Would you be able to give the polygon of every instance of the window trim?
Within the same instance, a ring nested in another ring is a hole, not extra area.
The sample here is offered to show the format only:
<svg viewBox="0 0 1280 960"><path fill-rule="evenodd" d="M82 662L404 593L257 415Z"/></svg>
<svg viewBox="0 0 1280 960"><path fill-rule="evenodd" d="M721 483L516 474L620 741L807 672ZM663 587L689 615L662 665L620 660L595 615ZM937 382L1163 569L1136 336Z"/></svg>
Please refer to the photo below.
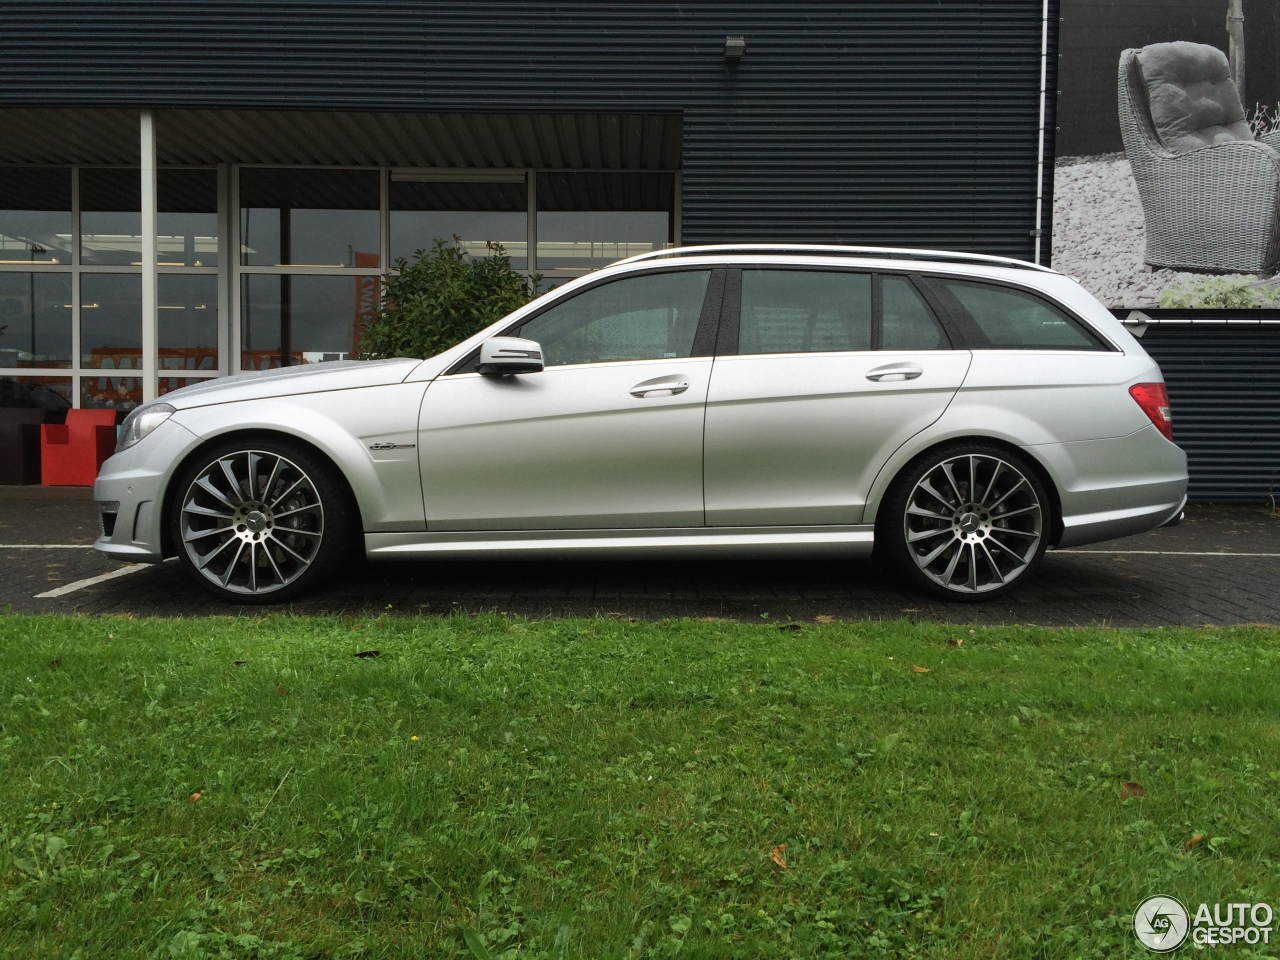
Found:
<svg viewBox="0 0 1280 960"><path fill-rule="evenodd" d="M715 356L717 333L727 298L725 267L702 264L691 264L633 271L618 275L603 276L576 289L571 296L558 298L535 311L523 316L492 336L518 336L517 331L530 322L587 292L609 283L633 278L680 272L701 272L710 274L694 337L690 355L682 358L665 358L684 360ZM442 373L442 377L476 372L480 350L478 346ZM574 364L571 366L593 366L596 364ZM604 362L634 362L630 361L600 361Z"/></svg>

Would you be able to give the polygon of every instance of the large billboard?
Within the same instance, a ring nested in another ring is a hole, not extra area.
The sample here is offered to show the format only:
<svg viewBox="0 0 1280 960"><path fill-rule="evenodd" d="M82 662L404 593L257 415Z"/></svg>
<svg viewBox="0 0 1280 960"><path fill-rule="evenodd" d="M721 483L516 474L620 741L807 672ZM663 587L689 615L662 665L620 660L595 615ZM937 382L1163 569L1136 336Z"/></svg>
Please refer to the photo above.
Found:
<svg viewBox="0 0 1280 960"><path fill-rule="evenodd" d="M1280 120L1277 116L1277 0L1062 0L1052 266L1073 275L1111 308L1176 307L1280 307L1280 285L1271 279L1280 251Z"/></svg>

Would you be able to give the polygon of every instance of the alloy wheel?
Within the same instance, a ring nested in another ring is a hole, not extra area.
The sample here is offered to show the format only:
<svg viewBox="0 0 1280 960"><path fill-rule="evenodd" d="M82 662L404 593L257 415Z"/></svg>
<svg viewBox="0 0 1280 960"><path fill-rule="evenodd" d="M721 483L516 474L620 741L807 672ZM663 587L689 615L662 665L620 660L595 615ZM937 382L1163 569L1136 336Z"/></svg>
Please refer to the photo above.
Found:
<svg viewBox="0 0 1280 960"><path fill-rule="evenodd" d="M201 470L187 488L180 512L179 527L183 549L195 570L213 586L236 594L259 595L277 591L303 576L316 560L325 536L324 511L315 482L297 464L277 453L264 450L240 450L221 456Z"/></svg>
<svg viewBox="0 0 1280 960"><path fill-rule="evenodd" d="M931 582L949 593L969 595L987 593L1005 588L1031 568L1040 551L1044 530L1044 511L1036 483L1010 461L986 454L963 454L939 461L922 475L907 497L903 532L908 553L918 570Z"/></svg>

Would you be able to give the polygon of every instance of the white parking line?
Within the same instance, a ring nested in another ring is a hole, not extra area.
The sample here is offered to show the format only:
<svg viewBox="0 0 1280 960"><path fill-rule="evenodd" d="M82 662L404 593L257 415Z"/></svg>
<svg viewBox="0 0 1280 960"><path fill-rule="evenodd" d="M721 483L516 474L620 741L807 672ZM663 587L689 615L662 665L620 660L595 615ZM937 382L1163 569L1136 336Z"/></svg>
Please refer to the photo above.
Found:
<svg viewBox="0 0 1280 960"><path fill-rule="evenodd" d="M93 549L93 544L0 544L0 549Z"/></svg>
<svg viewBox="0 0 1280 960"><path fill-rule="evenodd" d="M152 566L151 564L136 563L127 565L111 572L72 582L48 591L35 595L36 599L56 598L88 587L99 583L134 573Z"/></svg>
<svg viewBox="0 0 1280 960"><path fill-rule="evenodd" d="M1280 558L1280 553L1222 552L1223 551L1205 552L1174 551L1134 550L1087 550L1069 549L1054 551L1060 553L1083 554L1132 555L1185 556L1195 556L1210 557L1214 556L1233 557L1247 557Z"/></svg>

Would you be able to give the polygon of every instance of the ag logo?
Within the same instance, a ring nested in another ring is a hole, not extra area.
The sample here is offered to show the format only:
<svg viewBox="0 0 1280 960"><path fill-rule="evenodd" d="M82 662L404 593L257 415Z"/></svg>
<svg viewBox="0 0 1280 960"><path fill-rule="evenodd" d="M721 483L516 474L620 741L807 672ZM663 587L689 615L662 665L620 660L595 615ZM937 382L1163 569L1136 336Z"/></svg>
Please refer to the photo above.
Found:
<svg viewBox="0 0 1280 960"><path fill-rule="evenodd" d="M1136 910L1133 921L1134 933L1141 944L1153 952L1168 953L1180 947L1188 936L1189 916L1185 907L1175 898L1164 896L1154 896L1143 901Z"/></svg>

